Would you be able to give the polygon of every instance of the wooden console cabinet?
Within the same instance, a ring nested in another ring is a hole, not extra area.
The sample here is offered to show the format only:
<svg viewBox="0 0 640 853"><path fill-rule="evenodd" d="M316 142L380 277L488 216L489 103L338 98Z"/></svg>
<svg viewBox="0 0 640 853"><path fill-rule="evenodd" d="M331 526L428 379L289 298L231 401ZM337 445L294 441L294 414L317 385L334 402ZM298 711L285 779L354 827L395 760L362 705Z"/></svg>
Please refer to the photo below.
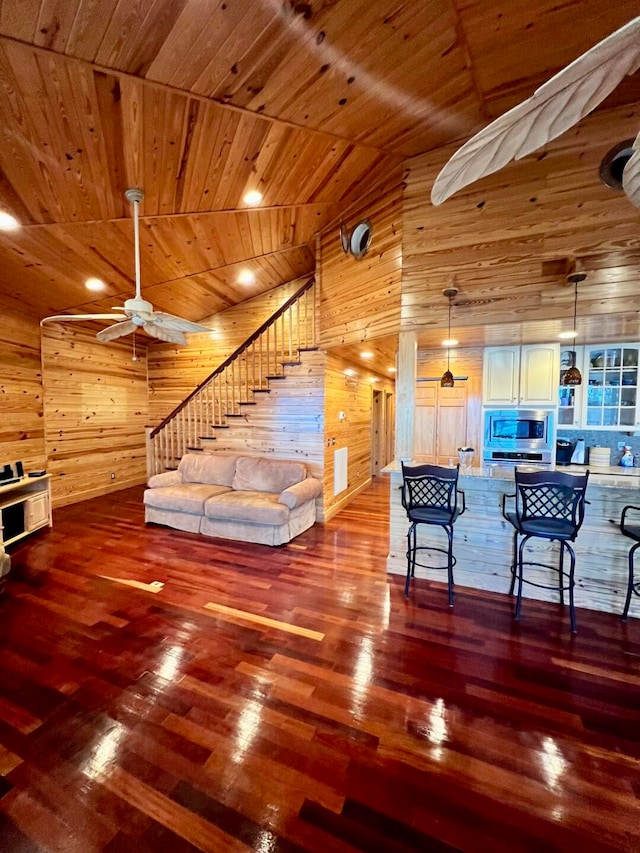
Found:
<svg viewBox="0 0 640 853"><path fill-rule="evenodd" d="M23 477L19 481L0 486L0 544L7 546L42 527L52 525L50 475L46 474L36 478Z"/></svg>

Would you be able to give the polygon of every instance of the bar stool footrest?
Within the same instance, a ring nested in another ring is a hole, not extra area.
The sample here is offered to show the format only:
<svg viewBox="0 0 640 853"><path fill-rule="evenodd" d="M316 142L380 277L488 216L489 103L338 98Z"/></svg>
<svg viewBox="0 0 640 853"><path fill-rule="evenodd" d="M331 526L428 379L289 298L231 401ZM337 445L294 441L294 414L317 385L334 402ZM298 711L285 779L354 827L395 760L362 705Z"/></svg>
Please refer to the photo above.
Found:
<svg viewBox="0 0 640 853"><path fill-rule="evenodd" d="M523 569L529 566L533 566L550 570L558 575L562 574L562 577L567 580L567 586L561 586L560 583L554 584L544 584L528 579L523 575L522 580L523 584L543 589L559 591L569 591L571 585L569 572L563 571L561 574L559 567L551 564L544 564L539 562L529 561L522 562ZM516 581L518 577L517 566L515 572L512 570L512 574L515 574Z"/></svg>

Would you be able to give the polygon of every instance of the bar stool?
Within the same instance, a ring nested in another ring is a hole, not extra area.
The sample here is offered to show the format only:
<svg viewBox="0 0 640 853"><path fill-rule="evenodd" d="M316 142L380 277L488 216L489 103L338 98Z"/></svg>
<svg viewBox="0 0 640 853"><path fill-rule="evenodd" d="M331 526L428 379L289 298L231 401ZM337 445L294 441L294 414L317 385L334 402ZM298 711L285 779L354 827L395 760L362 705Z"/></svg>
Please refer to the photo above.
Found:
<svg viewBox="0 0 640 853"><path fill-rule="evenodd" d="M627 524L627 513L630 511L636 511L640 512L640 507L628 505L623 508L621 516L620 527L622 534L635 541L635 544L630 548L628 556L628 584L625 605L622 616L622 621L627 621L632 592L640 596L640 582L634 583L634 558L635 552L640 545L640 522L633 524Z"/></svg>
<svg viewBox="0 0 640 853"><path fill-rule="evenodd" d="M411 523L407 535L407 574L405 586L405 597L409 594L410 580L414 575L416 566L429 569L440 569L447 570L448 580L449 606L453 606L453 568L456 562L453 552L453 526L456 520L466 509L464 492L458 488L459 466L450 468L434 465L407 466L402 462L403 483L402 490L402 504ZM428 546L417 546L417 528L420 524L440 526L447 532L448 542L447 549ZM417 552L426 550L439 552L447 556L447 566L433 566L418 562L416 557ZM462 507L458 505L458 495L462 497Z"/></svg>
<svg viewBox="0 0 640 853"><path fill-rule="evenodd" d="M520 620L523 582L544 589L557 589L560 594L560 603L564 606L564 591L568 589L572 633L576 631L574 592L575 554L569 542L574 542L584 519L585 496L589 473L577 475L549 471L523 472L515 468L516 493L512 495L502 495L502 515L514 528L511 572L512 576L509 594L513 595L517 575L518 584L515 619ZM524 560L524 549L530 538L539 538L560 542L559 564L555 566L537 562ZM524 566L535 566L551 569L558 572L558 583L553 585L544 584L524 578ZM507 511L506 500L515 497L515 511ZM565 550L570 554L570 567L567 573L564 568Z"/></svg>

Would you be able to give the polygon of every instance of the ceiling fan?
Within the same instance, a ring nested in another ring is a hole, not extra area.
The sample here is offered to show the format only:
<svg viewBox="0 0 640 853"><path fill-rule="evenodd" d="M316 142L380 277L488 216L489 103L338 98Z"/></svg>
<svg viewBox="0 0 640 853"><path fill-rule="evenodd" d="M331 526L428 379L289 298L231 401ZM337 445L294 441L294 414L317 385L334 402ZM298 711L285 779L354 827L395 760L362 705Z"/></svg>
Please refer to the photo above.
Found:
<svg viewBox="0 0 640 853"><path fill-rule="evenodd" d="M141 298L140 272L139 205L144 196L141 189L127 189L124 195L133 206L134 218L135 263L135 297L125 301L123 306L116 306L113 310L121 313L105 314L68 314L49 316L41 320L41 325L47 322L105 320L114 320L118 321L97 333L97 339L104 343L135 332L141 327L149 335L164 341L181 345L186 345L185 332L208 332L212 330L202 325L167 313L153 310L153 304Z"/></svg>
<svg viewBox="0 0 640 853"><path fill-rule="evenodd" d="M618 85L625 75L633 74L640 66L640 17L636 17L600 42L545 83L529 98L494 121L467 141L447 162L435 180L431 194L432 204L439 205L461 188L497 171L513 159L521 159L569 129L595 108ZM640 133L632 145L632 152L624 168L621 186L632 203L640 208Z"/></svg>

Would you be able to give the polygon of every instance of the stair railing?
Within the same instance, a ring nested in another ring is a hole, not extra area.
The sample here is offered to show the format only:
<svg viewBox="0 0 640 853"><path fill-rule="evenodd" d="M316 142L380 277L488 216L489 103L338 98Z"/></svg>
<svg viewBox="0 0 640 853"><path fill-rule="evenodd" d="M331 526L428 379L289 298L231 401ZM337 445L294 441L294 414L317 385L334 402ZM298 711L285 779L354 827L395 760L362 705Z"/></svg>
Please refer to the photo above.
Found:
<svg viewBox="0 0 640 853"><path fill-rule="evenodd" d="M242 404L252 403L254 393L268 390L268 380L283 377L285 364L299 361L299 350L314 348L316 335L314 278L311 278L217 368L184 399L159 425L148 433L147 452L147 476L175 467L178 461L189 448L197 448L202 437L212 437L212 429L228 426L228 418L240 417Z"/></svg>

